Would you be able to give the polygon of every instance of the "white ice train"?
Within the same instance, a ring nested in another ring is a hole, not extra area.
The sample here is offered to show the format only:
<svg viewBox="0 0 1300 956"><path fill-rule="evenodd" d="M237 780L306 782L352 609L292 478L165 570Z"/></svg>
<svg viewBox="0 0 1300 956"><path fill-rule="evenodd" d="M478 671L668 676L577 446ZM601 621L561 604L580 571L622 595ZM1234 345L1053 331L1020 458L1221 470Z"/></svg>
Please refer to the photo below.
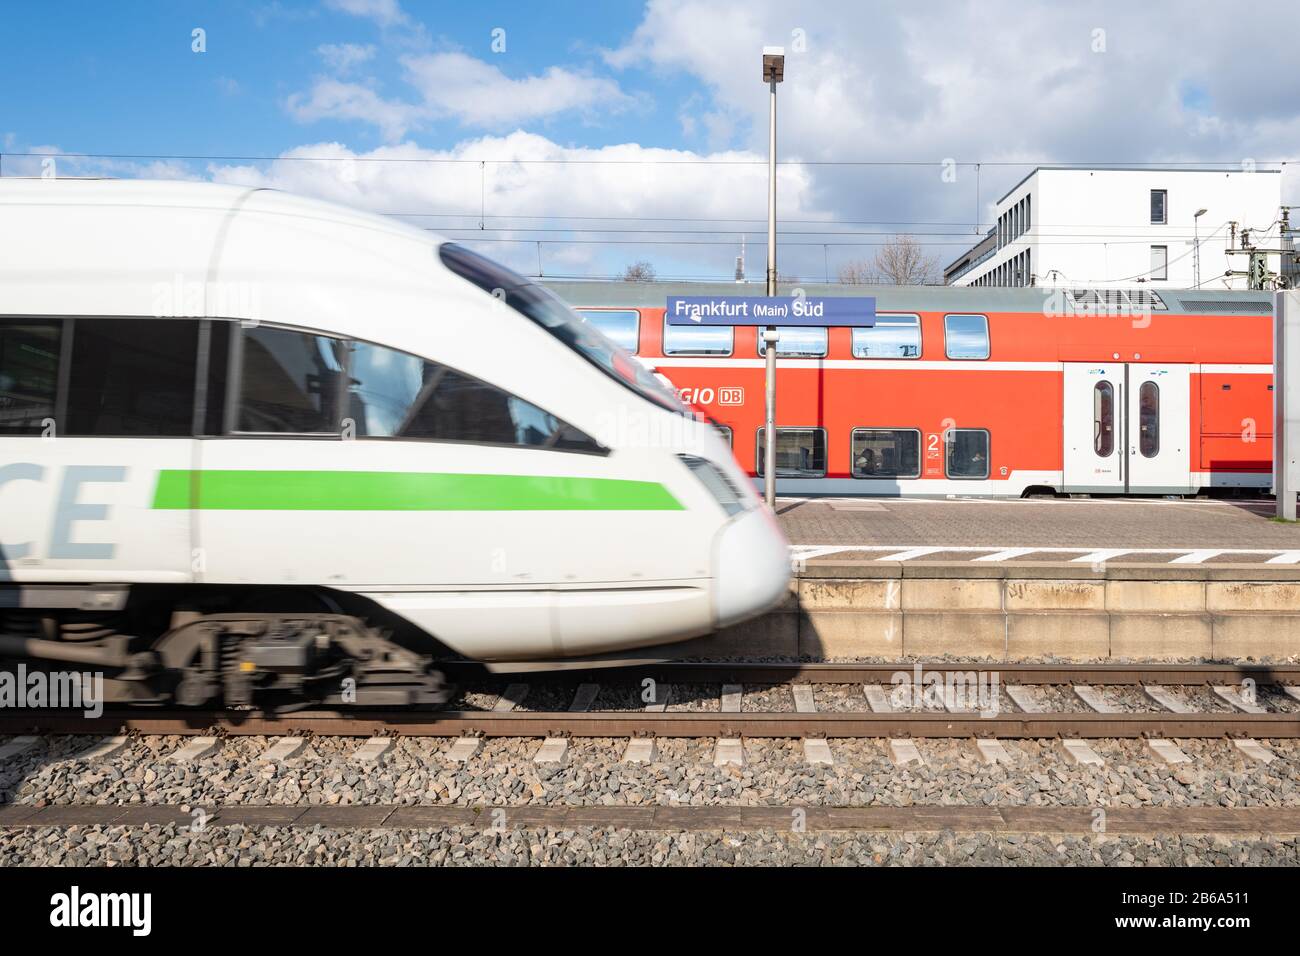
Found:
<svg viewBox="0 0 1300 956"><path fill-rule="evenodd" d="M480 662L527 662L582 658L688 639L766 611L786 593L788 545L713 427L695 420L655 378L541 287L466 249L389 219L267 190L190 182L0 180L0 662L104 671L110 700L205 705L300 702L391 704L438 700L442 685L431 659L446 648Z"/></svg>

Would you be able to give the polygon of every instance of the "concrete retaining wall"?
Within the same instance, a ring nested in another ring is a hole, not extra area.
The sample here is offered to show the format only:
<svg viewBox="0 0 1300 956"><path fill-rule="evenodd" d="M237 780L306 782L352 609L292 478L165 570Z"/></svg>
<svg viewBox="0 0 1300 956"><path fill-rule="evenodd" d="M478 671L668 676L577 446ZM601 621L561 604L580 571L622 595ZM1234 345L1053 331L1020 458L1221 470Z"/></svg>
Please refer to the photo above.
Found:
<svg viewBox="0 0 1300 956"><path fill-rule="evenodd" d="M804 656L814 658L938 656L980 657L1001 660L1051 658L1075 660L1134 659L1300 659L1300 567L1264 565L1230 566L1111 564L1100 567L1026 562L936 564L822 561L800 570L783 605L764 617L676 647L683 656Z"/></svg>

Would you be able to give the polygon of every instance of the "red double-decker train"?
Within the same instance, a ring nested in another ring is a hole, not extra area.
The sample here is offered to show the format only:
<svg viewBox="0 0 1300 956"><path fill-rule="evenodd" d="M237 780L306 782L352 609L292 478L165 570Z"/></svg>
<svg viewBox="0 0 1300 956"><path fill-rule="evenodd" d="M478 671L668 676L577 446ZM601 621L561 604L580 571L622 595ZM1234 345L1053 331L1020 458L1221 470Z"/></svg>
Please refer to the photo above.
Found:
<svg viewBox="0 0 1300 956"><path fill-rule="evenodd" d="M1195 494L1214 489L1269 489L1271 482L1273 410L1271 293L1189 290L1058 290L1035 288L876 287L808 284L801 287L808 296L872 295L878 314L874 328L782 328L778 346L776 455L778 492L787 495L1019 496L1040 492L1107 494ZM757 480L762 477L765 355L761 331L751 327L680 327L664 322L668 295L758 295L747 285L549 281L547 285L585 318L673 383L683 400L714 419L730 440L738 461Z"/></svg>

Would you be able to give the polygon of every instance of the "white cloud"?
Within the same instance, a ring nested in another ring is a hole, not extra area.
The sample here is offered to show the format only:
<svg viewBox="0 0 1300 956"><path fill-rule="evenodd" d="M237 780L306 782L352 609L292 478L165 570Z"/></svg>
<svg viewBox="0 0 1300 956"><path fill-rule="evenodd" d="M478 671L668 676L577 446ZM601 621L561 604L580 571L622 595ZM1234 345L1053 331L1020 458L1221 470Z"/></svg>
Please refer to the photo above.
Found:
<svg viewBox="0 0 1300 956"><path fill-rule="evenodd" d="M344 44L323 44L317 47L317 53L333 71L339 74L346 74L359 65L372 59L376 52L376 46L369 44L342 43Z"/></svg>
<svg viewBox="0 0 1300 956"><path fill-rule="evenodd" d="M383 213L458 213L460 218L418 218L411 222L434 227L477 226L481 197L489 228L495 216L511 216L514 227L527 226L527 216L596 217L600 220L570 223L585 228L646 228L646 223L619 222L616 218L697 217L725 220L751 219L765 215L766 171L762 156L742 150L704 154L623 144L592 148L562 146L543 136L519 131L507 135L475 138L445 150L425 149L409 143L357 153L338 143L309 144L288 152L268 167L212 166L208 172L215 181L273 187ZM565 234L547 234L543 265L552 270L561 264L568 273L610 271L597 260L684 257L696 273L727 274L740 241L737 234L706 233L703 238L725 240L726 246L602 245L598 243L565 243ZM783 167L778 178L779 211L783 217L827 219L830 212L815 207L810 170L799 165ZM532 241L483 243L483 250L529 274L537 271L537 246ZM530 235L517 231L477 234L505 239ZM604 239L661 239L667 237L604 235ZM306 156L330 158L329 162L295 161ZM493 160L481 169L478 159ZM474 233L458 233L473 242ZM461 160L438 164L429 160Z"/></svg>
<svg viewBox="0 0 1300 956"><path fill-rule="evenodd" d="M570 111L590 112L623 109L631 102L614 81L553 66L540 74L516 79L508 76L498 67L460 52L445 52L403 58L408 81L419 90L424 102L436 116L453 116L467 126L494 126L544 118Z"/></svg>
<svg viewBox="0 0 1300 956"><path fill-rule="evenodd" d="M385 28L409 23L409 19L396 0L326 0L326 6L336 11L359 17L373 20L380 26Z"/></svg>
<svg viewBox="0 0 1300 956"><path fill-rule="evenodd" d="M294 93L287 98L285 105L290 114L300 122L306 123L324 119L359 120L377 126L387 140L394 141L401 138L421 116L421 110L401 102L385 99L369 87L356 83L327 78L317 80L308 94Z"/></svg>

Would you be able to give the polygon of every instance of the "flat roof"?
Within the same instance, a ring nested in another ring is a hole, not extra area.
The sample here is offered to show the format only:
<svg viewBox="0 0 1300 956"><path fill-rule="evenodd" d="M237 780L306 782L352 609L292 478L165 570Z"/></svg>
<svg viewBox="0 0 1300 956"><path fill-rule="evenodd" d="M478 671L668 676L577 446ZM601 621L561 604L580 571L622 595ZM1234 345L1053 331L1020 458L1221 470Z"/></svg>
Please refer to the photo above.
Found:
<svg viewBox="0 0 1300 956"><path fill-rule="evenodd" d="M1246 173L1241 168L1198 168L1146 166L1100 166L1096 167L1055 165L1037 166L996 201L1000 203L1004 201L1031 177L1041 171L1115 172L1128 171L1162 173L1166 174L1171 173ZM1264 169L1247 174L1271 173L1280 175L1281 169Z"/></svg>

